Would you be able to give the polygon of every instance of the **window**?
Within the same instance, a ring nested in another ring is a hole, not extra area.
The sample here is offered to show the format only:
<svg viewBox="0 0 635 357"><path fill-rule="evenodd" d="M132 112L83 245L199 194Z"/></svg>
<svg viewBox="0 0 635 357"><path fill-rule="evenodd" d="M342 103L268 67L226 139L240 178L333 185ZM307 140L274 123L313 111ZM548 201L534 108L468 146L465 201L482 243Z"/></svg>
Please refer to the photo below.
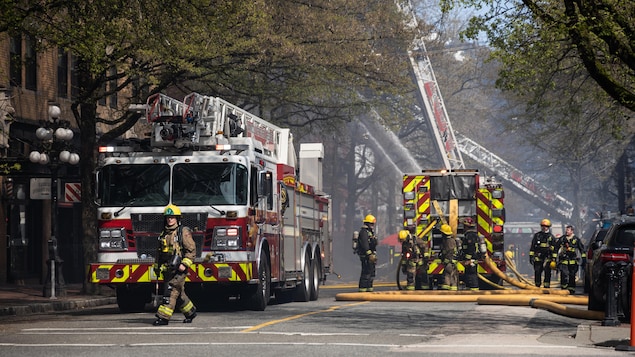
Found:
<svg viewBox="0 0 635 357"><path fill-rule="evenodd" d="M69 62L69 57L68 52L58 48L57 78L57 96L64 98L68 98L68 84Z"/></svg>
<svg viewBox="0 0 635 357"><path fill-rule="evenodd" d="M243 205L247 204L248 183L248 175L247 168L243 165L231 163L210 163L194 164L190 163L188 164L178 164L174 166L173 173L173 189L172 200L177 206L182 205Z"/></svg>
<svg viewBox="0 0 635 357"><path fill-rule="evenodd" d="M14 36L10 38L10 59L9 57L10 65L10 84L17 87L21 87L22 83L22 42L20 36Z"/></svg>
<svg viewBox="0 0 635 357"><path fill-rule="evenodd" d="M37 90L37 58L36 41L31 37L27 36L25 39L25 47L26 51L24 61L25 59L25 88L29 90Z"/></svg>
<svg viewBox="0 0 635 357"><path fill-rule="evenodd" d="M102 197L101 206L126 206L130 207L139 206L164 206L168 204L169 200L169 177L170 169L168 165L156 164L149 164L147 165L108 165L104 167L101 173L100 182Z"/></svg>
<svg viewBox="0 0 635 357"><path fill-rule="evenodd" d="M79 62L76 56L75 55L71 55L71 97L72 99L76 99L79 94L79 85L78 72Z"/></svg>

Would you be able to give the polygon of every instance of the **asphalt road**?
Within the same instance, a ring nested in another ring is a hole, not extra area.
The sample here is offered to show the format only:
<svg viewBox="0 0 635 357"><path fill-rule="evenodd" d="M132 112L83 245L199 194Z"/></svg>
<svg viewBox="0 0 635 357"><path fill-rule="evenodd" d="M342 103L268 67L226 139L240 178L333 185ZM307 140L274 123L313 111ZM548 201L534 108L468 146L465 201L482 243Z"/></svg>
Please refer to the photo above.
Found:
<svg viewBox="0 0 635 357"><path fill-rule="evenodd" d="M155 356L160 355L233 357L240 356L421 356L493 356L623 356L629 353L614 350L619 341L609 341L599 345L590 344L588 340L577 338L580 326L588 322L522 306L479 305L474 303L431 303L338 301L334 299L336 293L353 291L350 287L321 289L319 301L272 304L263 312L239 310L235 305L203 307L193 324L182 324L180 315L176 314L168 326L151 327L154 317L151 311L133 314L123 314L113 305L82 310L39 315L7 317L0 322L0 356Z"/></svg>

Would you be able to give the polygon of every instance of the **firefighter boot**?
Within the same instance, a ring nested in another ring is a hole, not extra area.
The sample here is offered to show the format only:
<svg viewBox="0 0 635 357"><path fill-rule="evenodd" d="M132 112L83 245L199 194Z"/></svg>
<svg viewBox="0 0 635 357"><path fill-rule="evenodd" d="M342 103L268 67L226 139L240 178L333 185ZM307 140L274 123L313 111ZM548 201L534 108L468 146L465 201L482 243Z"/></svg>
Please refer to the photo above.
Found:
<svg viewBox="0 0 635 357"><path fill-rule="evenodd" d="M153 322L153 326L159 326L168 325L169 321L169 320L160 317L156 317L158 318Z"/></svg>
<svg viewBox="0 0 635 357"><path fill-rule="evenodd" d="M192 323L193 319L197 317L197 313L195 311L190 315L185 317L185 320L184 318L183 323Z"/></svg>

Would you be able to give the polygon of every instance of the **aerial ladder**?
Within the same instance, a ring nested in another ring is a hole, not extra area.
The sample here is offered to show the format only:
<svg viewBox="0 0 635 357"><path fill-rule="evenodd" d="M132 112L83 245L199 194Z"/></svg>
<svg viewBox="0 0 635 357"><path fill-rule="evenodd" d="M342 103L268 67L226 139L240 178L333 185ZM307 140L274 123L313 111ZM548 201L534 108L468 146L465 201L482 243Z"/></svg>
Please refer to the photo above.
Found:
<svg viewBox="0 0 635 357"><path fill-rule="evenodd" d="M446 170L465 169L464 154L484 166L503 182L510 184L514 189L532 202L546 211L557 215L559 219L567 220L571 218L573 211L573 204L562 196L540 184L524 173L474 141L462 135L458 135L453 129L428 56L422 34L418 35L412 43L412 47L408 52L421 100L424 105L423 113L416 118L421 121L424 115L429 124L445 168ZM411 17L407 26L413 28L418 26L413 6L410 0L396 0L397 5L403 13Z"/></svg>

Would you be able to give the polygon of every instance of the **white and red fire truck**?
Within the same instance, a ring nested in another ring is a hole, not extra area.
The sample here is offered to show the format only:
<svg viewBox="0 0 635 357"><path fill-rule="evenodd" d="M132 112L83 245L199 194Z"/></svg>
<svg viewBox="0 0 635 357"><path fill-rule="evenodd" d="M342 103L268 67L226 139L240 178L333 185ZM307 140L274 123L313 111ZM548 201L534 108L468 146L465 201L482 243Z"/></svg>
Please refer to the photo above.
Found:
<svg viewBox="0 0 635 357"><path fill-rule="evenodd" d="M144 108L147 119L152 128L150 143L140 141L127 145L120 144L101 148L97 182L99 243L98 262L90 264L90 281L115 287L119 308L126 311L142 310L157 294L162 283L153 271L159 235L164 225L163 208L169 204L177 205L182 211L182 225L192 229L197 248L197 258L189 270L186 284L188 292L203 299L238 298L249 309L264 310L273 294L298 301L317 300L320 286L332 270L332 238L330 234L330 198L322 190L322 171L323 145L318 143L302 144L297 160L291 133L219 98L192 93L180 101L161 94L151 96Z"/></svg>
<svg viewBox="0 0 635 357"><path fill-rule="evenodd" d="M481 178L477 170L459 169L461 170L425 170L421 173L407 174L403 175L404 227L415 233L426 243L431 254L428 271L430 279L440 281L444 266L438 256L441 249L442 236L439 229L444 220L450 225L456 237L462 237L464 230L462 223L464 218L471 217L476 224L479 236L483 238L487 254L503 273L506 269L504 258L504 231L503 227L505 219L504 202L504 191L501 184L490 178ZM479 274L496 284L501 284L501 279L480 259L478 269ZM439 222L435 228L426 232L426 227L434 222ZM492 288L492 286L478 281L481 288ZM457 268L461 274L465 269L460 261Z"/></svg>

